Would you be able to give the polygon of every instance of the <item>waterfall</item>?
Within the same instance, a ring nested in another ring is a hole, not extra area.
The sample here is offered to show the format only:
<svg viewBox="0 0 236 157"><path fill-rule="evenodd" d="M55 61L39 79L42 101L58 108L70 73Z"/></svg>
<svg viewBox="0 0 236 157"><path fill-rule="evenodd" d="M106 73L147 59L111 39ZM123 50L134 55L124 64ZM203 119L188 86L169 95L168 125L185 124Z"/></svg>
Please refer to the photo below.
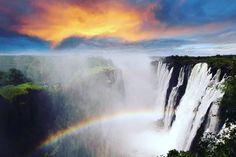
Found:
<svg viewBox="0 0 236 157"><path fill-rule="evenodd" d="M208 116L207 123L205 128L205 132L218 133L219 129L218 127L219 117L219 108L220 110L219 104L223 95L218 99L218 101L213 102L211 105L211 107L209 111ZM219 81L220 71L220 70L218 70L216 75L219 77L217 78ZM225 81L225 79L224 77L221 81L221 83Z"/></svg>
<svg viewBox="0 0 236 157"><path fill-rule="evenodd" d="M218 131L219 114L219 102L213 102L208 115L207 123L205 128L205 132L209 132L214 133L216 134Z"/></svg>
<svg viewBox="0 0 236 157"><path fill-rule="evenodd" d="M156 75L156 86L155 84L156 89L156 93L157 93L156 97L156 101L155 105L156 103L158 107L158 109L156 110L163 111L163 115L164 117L165 106L167 90L169 86L169 81L170 81L173 70L173 68L172 67L169 71L167 64L163 63L160 61L159 61L157 66Z"/></svg>
<svg viewBox="0 0 236 157"><path fill-rule="evenodd" d="M122 70L126 91L127 100L133 100L128 102L132 104L144 104L142 103L151 104L153 96L155 96L154 109L158 113L161 118L162 124L160 127L167 135L171 140L168 144L168 149L189 150L198 130L201 126L204 120L208 118L207 124L205 126L206 131L216 132L217 130L218 117L216 116L219 109L217 104L219 99L223 97L222 87L225 80L224 79L220 80L221 71L219 69L214 76L206 63L199 63L190 68L186 65L176 70L175 67L169 65L161 60L157 60L155 66L156 66L155 70L154 89L152 89L150 81L152 81L149 66L147 64L149 60L145 60L145 66L140 63L144 64L142 60L137 59L132 61L133 62L128 61L129 64L125 63L127 60L118 63L117 61L113 60L118 66ZM171 79L176 79L176 85L171 84ZM180 94L180 87L185 89L184 93ZM174 73L177 71L177 79ZM169 88L170 92L167 95ZM178 102L177 99L181 99Z"/></svg>
<svg viewBox="0 0 236 157"><path fill-rule="evenodd" d="M219 80L220 72L219 70L213 77L211 73L209 68L208 70L208 65L205 63L199 63L194 66L190 75L186 89L185 93L182 98L176 110L176 117L170 130L170 135L176 143L175 144L175 148L181 150L187 150L189 149L194 138L203 121L208 109L212 103L217 102L217 100L223 96L223 91L222 93L221 87L225 79Z"/></svg>
<svg viewBox="0 0 236 157"><path fill-rule="evenodd" d="M179 74L177 86L173 88L170 94L169 98L168 103L165 110L164 125L164 126L166 130L170 128L171 124L174 114L174 107L176 104L178 95L178 91L179 87L183 85L184 77L184 70L182 67Z"/></svg>
<svg viewBox="0 0 236 157"><path fill-rule="evenodd" d="M156 66L155 77L154 91L156 94L154 105L156 105L155 110L159 113L161 113L160 117L163 117L157 122L162 122L162 125L158 126L166 133L168 137L164 137L172 140L164 147L170 147L167 149L189 150L192 143L196 135L198 130L201 126L207 117L207 124L205 124L205 131L217 132L218 117L217 114L219 109L218 102L223 95L222 87L225 79L220 80L221 71L219 70L213 75L210 69L206 63L199 63L195 65L190 69L188 65L181 67L177 68L166 63L158 59L154 65ZM185 89L180 95L180 87ZM175 79L176 84L170 81ZM135 79L133 79L129 82L134 82ZM140 78L144 78L142 75ZM170 93L168 95L168 89ZM140 94L139 97L143 97Z"/></svg>
<svg viewBox="0 0 236 157"><path fill-rule="evenodd" d="M46 79L52 84L59 81L65 101L65 107L72 122L78 119L78 123L84 120L89 122L77 132L70 133L70 130L76 130L76 128L65 131L65 140L60 140L62 149L56 153L58 156L67 153L73 156L79 156L73 152L79 151L79 146L85 146L84 149L96 157L105 156L132 156L132 157L165 155L170 149L185 150L190 150L193 141L195 142L200 135L199 127L202 131L215 133L219 132L218 123L219 102L224 93L222 89L225 79L221 79L221 71L219 70L213 74L211 69L206 63L190 64L185 64L182 66L166 62L158 58L154 59L147 55L117 54L106 54L98 59L98 61L105 59L103 62L113 63L107 67L99 64L91 69L88 65L91 61L85 56L82 58L74 56L44 60L40 60L40 65L33 68L45 70ZM61 73L62 66L66 73ZM96 57L92 57L92 61L96 61ZM50 64L51 70L47 71ZM60 117L64 121L64 117ZM78 70L74 67L79 67Z"/></svg>

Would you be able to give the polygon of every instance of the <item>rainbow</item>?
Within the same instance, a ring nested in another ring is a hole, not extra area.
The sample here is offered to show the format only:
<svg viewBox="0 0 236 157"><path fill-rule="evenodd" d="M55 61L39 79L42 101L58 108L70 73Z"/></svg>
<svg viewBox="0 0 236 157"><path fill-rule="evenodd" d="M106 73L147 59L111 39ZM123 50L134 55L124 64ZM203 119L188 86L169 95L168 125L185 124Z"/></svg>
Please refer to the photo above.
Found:
<svg viewBox="0 0 236 157"><path fill-rule="evenodd" d="M68 136L75 134L77 134L84 130L97 125L99 124L116 121L125 120L133 118L143 117L146 116L154 115L158 118L157 119L159 118L158 115L161 115L156 112L156 110L154 113L154 110L134 110L136 111L131 111L127 112L127 111L111 113L111 114L94 117L88 118L81 121L64 129L60 130L49 136L44 140L43 140L39 146L39 148L47 147L48 146L55 143L59 140Z"/></svg>

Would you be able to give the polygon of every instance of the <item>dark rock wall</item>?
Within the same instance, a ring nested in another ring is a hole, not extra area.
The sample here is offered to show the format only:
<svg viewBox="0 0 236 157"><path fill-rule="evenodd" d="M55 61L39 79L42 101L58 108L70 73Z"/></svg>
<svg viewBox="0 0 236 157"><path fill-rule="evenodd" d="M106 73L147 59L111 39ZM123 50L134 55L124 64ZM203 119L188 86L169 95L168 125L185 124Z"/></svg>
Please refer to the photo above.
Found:
<svg viewBox="0 0 236 157"><path fill-rule="evenodd" d="M43 91L31 91L26 95L20 95L14 98L15 99L11 102L6 101L4 98L0 97L0 128L1 126L0 133L0 156L7 157L21 157L25 156L37 147L41 141L45 138L57 128L56 123L56 115L54 111L55 104L53 104L50 96L47 92Z"/></svg>

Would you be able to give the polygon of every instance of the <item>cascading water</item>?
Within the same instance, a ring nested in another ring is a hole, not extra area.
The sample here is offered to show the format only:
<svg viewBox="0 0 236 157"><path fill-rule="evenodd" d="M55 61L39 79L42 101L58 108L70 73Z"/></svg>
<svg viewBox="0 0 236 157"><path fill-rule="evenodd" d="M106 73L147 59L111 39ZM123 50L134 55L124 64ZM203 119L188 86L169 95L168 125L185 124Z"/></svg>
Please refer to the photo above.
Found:
<svg viewBox="0 0 236 157"><path fill-rule="evenodd" d="M66 154L68 156L73 156L74 152L78 150L78 146L85 145L86 150L95 157L118 156L144 156L151 157L167 153L170 149L189 150L198 130L201 126L206 118L208 119L204 131L217 132L217 115L219 108L217 104L219 99L223 97L222 87L225 79L220 79L221 72L217 71L213 76L210 69L206 63L201 63L194 65L186 65L182 67L178 67L172 66L161 59L154 59L145 55L108 55L100 56L98 60L92 55L92 60L88 61L88 56L81 58L76 56L43 60L34 68L42 70L46 69L44 82L50 79L51 84L59 83L64 95L68 101L65 108L69 108L69 114L74 121L79 121L85 117L92 118L93 121L87 124L89 127L79 132L78 139L65 140L61 150L57 153ZM109 61L108 68L107 63L101 68L100 62L105 62L101 57ZM62 132L63 137L71 131L65 131L65 135ZM62 67L66 73L61 73ZM19 59L19 66L23 66ZM177 84L171 84L171 80L175 82ZM50 65L51 71L46 68ZM80 70L74 70L79 66ZM77 130L73 126L71 130ZM105 118L98 117L103 115ZM182 88L182 93L179 92ZM88 65L93 67L87 67ZM122 112L122 114L117 113Z"/></svg>
<svg viewBox="0 0 236 157"><path fill-rule="evenodd" d="M194 66L190 75L187 86L186 91L179 104L175 112L176 116L175 120L170 130L170 135L176 143L174 145L176 149L183 150L187 150L189 149L194 138L197 132L203 121L208 109L212 103L216 102L220 98L224 95L220 87L224 81L224 79L220 81L219 78L220 72L217 72L213 78L206 63L199 63Z"/></svg>
<svg viewBox="0 0 236 157"><path fill-rule="evenodd" d="M156 68L154 83L146 82L154 80L150 78L150 70L148 70L149 66L141 66L147 68L145 69L140 67L142 61L138 62L137 60L128 66L133 68L132 70L125 67L121 68L123 72L123 78L126 83L125 85L129 91L128 100L131 95L137 98L135 100L141 103L152 104L154 112L156 111L162 119L164 125L159 127L166 135L158 138L167 138L171 141L165 145L166 150L172 149L185 150L189 150L191 144L206 116L208 110L210 107L210 113L215 113L218 109L216 106L218 100L223 97L222 86L224 82L224 79L220 80L220 76L221 72L218 70L214 77L210 69L206 63L201 63L197 64L191 69L189 78L188 79L185 92L180 100L179 104L177 104L177 98L179 95L178 90L183 84L185 75L189 76L185 71L183 66L179 71L177 85L172 88L168 98L167 95L167 91L170 85L170 80L173 75L173 67L169 67L168 64L164 63L159 59ZM216 133L217 120L216 122L217 117L213 116L208 116L209 122L208 131L214 130ZM153 92L156 93L155 102L147 101L149 97L152 101ZM137 90L143 90L143 93L137 95ZM134 101L129 101L129 103L134 103ZM130 84L134 86L130 88ZM151 87L152 83L155 87ZM128 64L122 64L123 66ZM131 71L135 71L135 74Z"/></svg>
<svg viewBox="0 0 236 157"><path fill-rule="evenodd" d="M174 106L175 106L177 101L178 91L179 87L183 85L184 77L184 71L182 67L179 74L177 86L173 88L170 94L169 98L168 103L165 110L164 125L165 129L167 130L171 127L171 123L173 119L174 113Z"/></svg>
<svg viewBox="0 0 236 157"><path fill-rule="evenodd" d="M216 134L218 132L219 128L218 129L219 115L219 102L213 102L208 115L207 123L205 128L205 132L210 132Z"/></svg>
<svg viewBox="0 0 236 157"><path fill-rule="evenodd" d="M156 100L157 110L162 111L163 115L164 115L165 107L166 96L168 87L169 87L169 83L173 70L173 68L172 67L169 71L167 64L163 63L160 61L159 61L157 66L156 75L156 83L155 88L156 86L156 91L157 95L156 96Z"/></svg>

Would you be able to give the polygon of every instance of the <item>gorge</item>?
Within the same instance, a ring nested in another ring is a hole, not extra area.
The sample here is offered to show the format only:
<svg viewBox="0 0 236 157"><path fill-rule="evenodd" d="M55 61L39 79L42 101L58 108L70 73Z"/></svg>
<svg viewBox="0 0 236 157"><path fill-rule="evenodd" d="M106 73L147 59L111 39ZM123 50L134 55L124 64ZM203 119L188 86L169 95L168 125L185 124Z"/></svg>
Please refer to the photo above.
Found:
<svg viewBox="0 0 236 157"><path fill-rule="evenodd" d="M220 105L225 93L225 84L229 75L234 77L235 63L235 56L232 56L232 68L228 68L224 65L218 65L205 58L187 58L175 56L169 57L155 57L144 54L108 54L94 55L90 54L80 55L44 55L0 56L1 72L0 101L2 126L0 136L5 141L6 145L0 145L0 153L7 157L24 156L34 157L41 156L71 156L84 156L107 157L111 156L144 157L153 157L159 155L165 155L172 149L187 151L193 150L196 144L204 134L208 132L218 134L228 117L221 118L222 110ZM16 72L8 71L13 68L21 70L22 75Z"/></svg>

